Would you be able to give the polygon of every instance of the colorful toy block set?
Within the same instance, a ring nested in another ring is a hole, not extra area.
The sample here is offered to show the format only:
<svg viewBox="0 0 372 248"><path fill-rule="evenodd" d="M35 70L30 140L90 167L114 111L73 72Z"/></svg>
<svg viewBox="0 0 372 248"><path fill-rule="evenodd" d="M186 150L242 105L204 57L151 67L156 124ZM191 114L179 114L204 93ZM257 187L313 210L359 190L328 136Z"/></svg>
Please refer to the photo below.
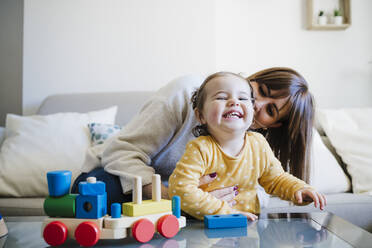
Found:
<svg viewBox="0 0 372 248"><path fill-rule="evenodd" d="M42 234L45 241L52 246L57 246L63 244L67 238L75 239L82 246L92 246L96 244L99 239L122 239L131 235L138 241L144 243L150 241L156 231L166 238L170 238L174 236L178 233L179 229L186 226L186 218L180 215L181 211L180 206L180 199L177 195L171 200L161 199L161 187L159 175L154 175L152 183L153 187L151 200L142 200L142 182L140 177L134 177L133 198L133 202L123 203L124 204L114 203L111 206L111 216L107 215L107 196L105 182L97 181L95 177L89 177L86 182L79 182L79 194L73 194L69 193L71 182L71 171L53 171L47 173L49 195L44 202L44 211L49 217L44 220L42 228Z"/></svg>

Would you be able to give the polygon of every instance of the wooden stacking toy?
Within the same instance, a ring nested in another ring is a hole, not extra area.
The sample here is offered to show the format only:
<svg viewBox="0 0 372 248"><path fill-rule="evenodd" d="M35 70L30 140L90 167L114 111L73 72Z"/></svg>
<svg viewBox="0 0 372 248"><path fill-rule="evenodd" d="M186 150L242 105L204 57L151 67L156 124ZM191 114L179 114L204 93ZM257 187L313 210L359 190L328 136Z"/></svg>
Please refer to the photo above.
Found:
<svg viewBox="0 0 372 248"><path fill-rule="evenodd" d="M42 234L45 241L52 246L57 246L63 244L67 238L75 239L81 246L92 246L96 244L99 239L122 239L131 235L138 241L144 243L150 241L156 231L166 238L170 238L176 235L179 231L179 229L186 226L186 218L180 215L180 199L177 195L171 200L161 199L161 187L159 175L153 175L152 181L153 189L152 199L142 201L142 183L140 177L134 177L133 194L133 202L123 203L124 204L114 203L111 206L111 216L107 215L107 194L104 182L97 181L95 177L89 177L86 182L79 182L79 194L70 194L69 190L71 182L71 172L67 171L52 171L47 174L49 194L44 203L44 211L49 217L44 220L42 228Z"/></svg>

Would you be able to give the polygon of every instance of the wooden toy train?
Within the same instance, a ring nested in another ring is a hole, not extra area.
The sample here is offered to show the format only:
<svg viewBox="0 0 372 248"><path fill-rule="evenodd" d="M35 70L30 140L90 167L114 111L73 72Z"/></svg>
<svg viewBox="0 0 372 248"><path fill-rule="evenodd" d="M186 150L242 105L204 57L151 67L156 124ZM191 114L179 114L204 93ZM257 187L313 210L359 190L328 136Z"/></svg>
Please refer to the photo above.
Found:
<svg viewBox="0 0 372 248"><path fill-rule="evenodd" d="M125 238L131 234L138 241L144 243L152 239L156 226L156 231L166 238L170 238L174 236L178 233L179 229L186 226L186 218L180 215L180 199L177 195L171 200L161 199L160 175L153 175L152 182L153 187L152 192L152 200L146 200L142 201L142 183L140 177L134 177L133 198L133 202L123 203L124 204L114 203L111 206L111 216L107 215L107 195L104 182L98 181L93 177L89 177L86 182L79 182L79 194L73 194L69 193L71 181L71 171L53 171L47 173L49 195L44 202L44 211L49 217L44 220L42 227L42 234L44 239L49 245L54 246L63 244L67 238L75 238L78 243L83 246L92 246L96 244L99 239L120 239Z"/></svg>

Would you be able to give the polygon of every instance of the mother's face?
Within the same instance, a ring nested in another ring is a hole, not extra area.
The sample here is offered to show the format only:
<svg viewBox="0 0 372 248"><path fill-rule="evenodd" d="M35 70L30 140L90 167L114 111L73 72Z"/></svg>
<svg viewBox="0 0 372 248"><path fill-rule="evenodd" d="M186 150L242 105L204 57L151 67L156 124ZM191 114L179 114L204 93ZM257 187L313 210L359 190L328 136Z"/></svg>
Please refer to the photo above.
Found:
<svg viewBox="0 0 372 248"><path fill-rule="evenodd" d="M288 115L290 105L288 101L289 97L279 98L274 98L276 90L271 90L264 84L260 84L254 81L250 81L256 100L255 99L254 112L255 110L254 120L251 126L252 129L267 128L273 128L281 126L281 120Z"/></svg>

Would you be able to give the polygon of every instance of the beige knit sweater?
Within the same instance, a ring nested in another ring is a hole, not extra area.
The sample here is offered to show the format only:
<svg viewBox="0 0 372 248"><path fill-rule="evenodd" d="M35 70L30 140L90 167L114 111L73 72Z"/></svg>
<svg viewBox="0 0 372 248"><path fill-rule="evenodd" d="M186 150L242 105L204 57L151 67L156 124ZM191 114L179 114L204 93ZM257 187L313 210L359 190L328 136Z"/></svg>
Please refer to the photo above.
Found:
<svg viewBox="0 0 372 248"><path fill-rule="evenodd" d="M121 130L119 134L101 145L95 146L88 150L85 162L82 168L82 172L88 172L97 167L101 166L109 173L120 176L123 192L125 193L132 190L132 181L133 175L142 177L142 181L143 185L151 183L152 174L157 173L162 176L162 181L166 186L169 177L183 153L187 142L194 138L191 131L193 127L197 124L191 105L190 100L192 92L200 86L204 80L204 76L198 75L189 75L174 80L156 92L152 98L147 102L139 113Z"/></svg>

